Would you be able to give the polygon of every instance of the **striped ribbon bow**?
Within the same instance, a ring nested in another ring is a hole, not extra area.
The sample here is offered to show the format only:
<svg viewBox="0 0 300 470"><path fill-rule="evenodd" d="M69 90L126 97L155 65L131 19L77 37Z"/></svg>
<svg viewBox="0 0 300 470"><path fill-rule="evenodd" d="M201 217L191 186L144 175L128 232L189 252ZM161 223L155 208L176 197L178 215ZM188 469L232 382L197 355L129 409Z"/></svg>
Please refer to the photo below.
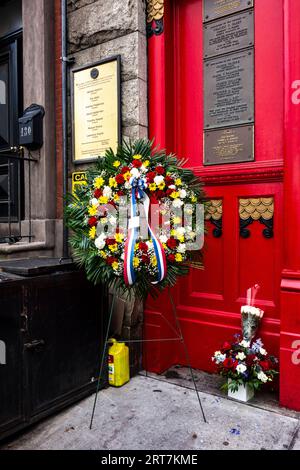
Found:
<svg viewBox="0 0 300 470"><path fill-rule="evenodd" d="M130 179L131 189L130 216L127 239L125 244L124 263L124 277L126 285L133 285L136 280L136 275L133 264L134 252L136 241L139 235L140 221L139 217L137 215L137 199L143 205L147 224L148 232L152 241L154 249L154 254L157 261L157 265L158 271L157 280L151 283L155 284L163 280L166 274L166 260L164 250L161 243L154 233L149 223L149 214L150 202L149 198L145 192L146 184L145 179L140 177L133 177Z"/></svg>

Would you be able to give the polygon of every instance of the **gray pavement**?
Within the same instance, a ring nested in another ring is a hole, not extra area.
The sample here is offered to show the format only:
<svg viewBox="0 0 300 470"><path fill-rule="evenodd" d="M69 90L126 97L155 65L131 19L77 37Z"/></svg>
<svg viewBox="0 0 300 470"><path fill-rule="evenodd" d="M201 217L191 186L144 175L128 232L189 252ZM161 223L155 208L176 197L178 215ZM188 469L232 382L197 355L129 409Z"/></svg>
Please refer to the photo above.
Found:
<svg viewBox="0 0 300 470"><path fill-rule="evenodd" d="M89 424L94 396L88 398L53 417L47 419L22 435L3 445L2 449L31 449L40 450L47 449L56 450L63 449L126 450L136 449L151 450L240 449L282 449L300 449L299 414L280 408L275 399L254 399L249 405L230 400L216 388L216 377L198 371L196 379L201 391L205 385L206 391L199 392L208 423L203 422L196 395L186 369L178 368L168 372L167 376L137 376L121 388L110 388L100 391L93 429L89 430Z"/></svg>

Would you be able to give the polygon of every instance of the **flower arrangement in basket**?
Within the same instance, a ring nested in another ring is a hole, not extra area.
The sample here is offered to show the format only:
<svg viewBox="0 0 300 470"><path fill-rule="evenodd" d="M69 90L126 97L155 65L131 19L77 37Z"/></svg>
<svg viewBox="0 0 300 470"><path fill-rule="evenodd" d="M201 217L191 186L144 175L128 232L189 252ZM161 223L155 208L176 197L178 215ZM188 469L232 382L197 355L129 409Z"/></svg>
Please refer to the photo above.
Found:
<svg viewBox="0 0 300 470"><path fill-rule="evenodd" d="M243 401L247 401L253 397L255 391L259 389L265 384L273 381L278 372L278 360L267 352L261 340L262 339L254 339L257 333L264 312L260 309L253 306L253 305L259 286L257 285L247 290L247 305L241 306L242 324L242 328L243 336L235 334L233 342L225 342L220 350L215 352L212 360L216 364L218 373L228 380L221 388L228 391L228 395L233 398Z"/></svg>
<svg viewBox="0 0 300 470"><path fill-rule="evenodd" d="M174 286L178 276L186 275L191 267L202 267L200 249L202 245L204 228L197 221L197 208L203 200L203 191L198 177L189 169L184 166L185 162L152 147L152 142L145 140L139 140L135 142L123 142L115 154L110 148L87 172L86 184L79 187L74 195L70 195L66 209L66 216L69 227L72 231L70 240L75 260L85 268L88 279L95 283L103 282L112 287L128 293L132 292L143 300L149 293L154 295L167 286Z"/></svg>

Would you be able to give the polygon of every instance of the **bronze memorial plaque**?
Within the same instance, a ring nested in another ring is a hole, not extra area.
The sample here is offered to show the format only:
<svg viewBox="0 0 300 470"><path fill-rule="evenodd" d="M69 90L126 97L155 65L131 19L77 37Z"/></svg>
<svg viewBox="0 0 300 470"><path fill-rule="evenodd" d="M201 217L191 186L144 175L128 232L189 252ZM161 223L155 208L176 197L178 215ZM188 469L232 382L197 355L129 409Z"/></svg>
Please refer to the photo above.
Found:
<svg viewBox="0 0 300 470"><path fill-rule="evenodd" d="M109 147L116 151L121 138L120 133L121 126L120 117L120 58L118 56L81 68L72 71L72 95L73 129L73 159L74 163L85 163L94 160L103 155Z"/></svg>
<svg viewBox="0 0 300 470"><path fill-rule="evenodd" d="M204 57L207 58L226 53L231 52L251 46L254 44L254 14L253 10L250 10L209 23L204 25Z"/></svg>
<svg viewBox="0 0 300 470"><path fill-rule="evenodd" d="M251 49L204 61L204 128L207 129L217 127L223 127L233 125L250 123L254 121L254 51Z"/></svg>
<svg viewBox="0 0 300 470"><path fill-rule="evenodd" d="M234 163L252 161L254 160L254 125L246 126L233 127L225 129L219 129L204 132L204 165L215 165L227 163Z"/></svg>
<svg viewBox="0 0 300 470"><path fill-rule="evenodd" d="M203 21L205 22L225 16L231 14L242 11L249 8L253 7L254 0L204 0L203 5Z"/></svg>

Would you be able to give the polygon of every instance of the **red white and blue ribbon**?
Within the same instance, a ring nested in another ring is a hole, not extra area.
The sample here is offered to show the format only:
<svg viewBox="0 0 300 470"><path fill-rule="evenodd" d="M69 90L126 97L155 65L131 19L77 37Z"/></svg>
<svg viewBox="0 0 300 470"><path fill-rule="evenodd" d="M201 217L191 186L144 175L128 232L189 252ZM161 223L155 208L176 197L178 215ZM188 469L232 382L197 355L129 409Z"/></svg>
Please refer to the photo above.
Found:
<svg viewBox="0 0 300 470"><path fill-rule="evenodd" d="M126 285L133 285L136 280L136 275L133 262L136 241L140 234L139 228L140 228L139 218L137 215L137 198L143 206L148 227L148 232L154 248L154 255L157 261L157 270L158 268L157 280L151 283L155 284L163 280L166 275L166 259L163 247L160 241L156 236L149 223L149 216L150 200L144 190L146 186L145 179L133 177L130 179L131 189L130 216L130 223L129 223L127 239L125 244L124 261L124 277Z"/></svg>

